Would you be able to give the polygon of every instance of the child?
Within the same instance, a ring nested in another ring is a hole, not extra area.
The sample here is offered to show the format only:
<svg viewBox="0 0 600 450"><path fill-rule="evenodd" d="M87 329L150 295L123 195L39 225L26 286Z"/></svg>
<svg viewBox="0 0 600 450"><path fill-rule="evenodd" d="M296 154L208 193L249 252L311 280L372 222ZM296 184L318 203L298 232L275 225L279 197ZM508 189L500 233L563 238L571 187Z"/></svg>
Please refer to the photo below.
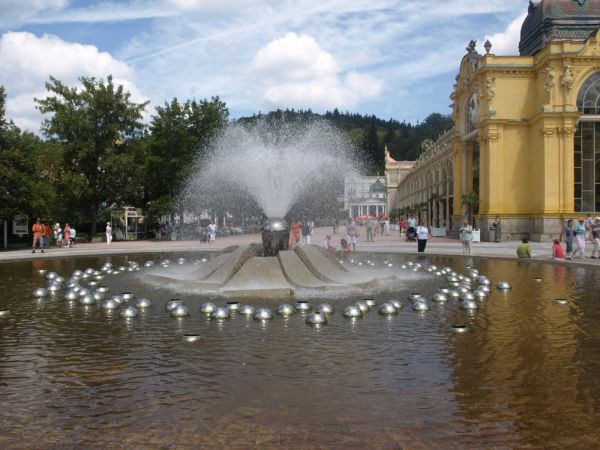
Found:
<svg viewBox="0 0 600 450"><path fill-rule="evenodd" d="M349 251L349 245L347 240L343 238L341 240L342 259L348 259Z"/></svg>
<svg viewBox="0 0 600 450"><path fill-rule="evenodd" d="M329 235L327 235L323 242L322 247L323 249L328 251L331 252L335 252L335 247L332 246L330 240L331 242L331 236Z"/></svg>
<svg viewBox="0 0 600 450"><path fill-rule="evenodd" d="M552 259L560 259L560 260L564 259L564 253L562 247L557 239L556 238L553 242L552 251Z"/></svg>

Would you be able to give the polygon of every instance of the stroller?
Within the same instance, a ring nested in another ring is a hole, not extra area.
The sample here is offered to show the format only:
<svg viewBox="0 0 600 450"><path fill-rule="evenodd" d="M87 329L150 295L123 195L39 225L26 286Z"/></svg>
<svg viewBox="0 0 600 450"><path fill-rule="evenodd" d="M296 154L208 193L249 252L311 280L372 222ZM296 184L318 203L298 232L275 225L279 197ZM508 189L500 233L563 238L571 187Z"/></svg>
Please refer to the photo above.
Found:
<svg viewBox="0 0 600 450"><path fill-rule="evenodd" d="M407 229L406 236L406 241L414 241L417 239L417 235L416 230L414 227L410 227Z"/></svg>

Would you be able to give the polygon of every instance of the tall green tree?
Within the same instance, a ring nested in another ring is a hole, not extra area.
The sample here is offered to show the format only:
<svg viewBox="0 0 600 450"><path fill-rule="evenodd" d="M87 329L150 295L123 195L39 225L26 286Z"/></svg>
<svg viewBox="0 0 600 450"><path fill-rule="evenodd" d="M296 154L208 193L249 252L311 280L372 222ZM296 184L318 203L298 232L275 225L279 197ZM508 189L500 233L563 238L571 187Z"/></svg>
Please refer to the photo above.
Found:
<svg viewBox="0 0 600 450"><path fill-rule="evenodd" d="M92 225L91 230L92 237L96 232L99 209L103 206L134 200L140 191L140 170L141 156L132 143L139 139L143 132L142 113L148 103L135 103L131 101L131 94L121 85L115 85L110 74L106 80L87 77L80 77L81 88L67 86L55 78L50 76L45 88L52 94L44 99L36 99L37 107L42 113L52 115L42 123L42 131L47 138L62 145L64 162L62 181L67 184L63 195L74 196L77 204L90 215Z"/></svg>
<svg viewBox="0 0 600 450"><path fill-rule="evenodd" d="M175 98L170 102L156 108L156 112L152 117L149 129L151 134L148 140L144 170L146 198L150 206L151 213L155 216L172 212L177 195L181 190L193 167L195 162L203 157L208 144L213 136L228 123L229 113L225 103L216 96L208 100L191 100L181 103Z"/></svg>

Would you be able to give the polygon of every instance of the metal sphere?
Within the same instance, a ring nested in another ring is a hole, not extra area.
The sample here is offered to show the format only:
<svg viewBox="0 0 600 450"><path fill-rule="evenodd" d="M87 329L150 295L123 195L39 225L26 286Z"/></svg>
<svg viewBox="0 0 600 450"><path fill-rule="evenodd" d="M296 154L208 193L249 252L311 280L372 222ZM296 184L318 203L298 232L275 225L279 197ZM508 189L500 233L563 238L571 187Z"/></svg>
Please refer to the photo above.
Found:
<svg viewBox="0 0 600 450"><path fill-rule="evenodd" d="M79 296L84 296L92 293L90 289L84 288L80 288L78 292Z"/></svg>
<svg viewBox="0 0 600 450"><path fill-rule="evenodd" d="M101 292L95 291L97 292L94 292L93 296L96 301L100 301L104 299L105 298L105 294Z"/></svg>
<svg viewBox="0 0 600 450"><path fill-rule="evenodd" d="M431 265L430 268L434 271L438 271L438 267L435 265Z"/></svg>
<svg viewBox="0 0 600 450"><path fill-rule="evenodd" d="M217 307L210 313L210 317L213 319L218 319L220 320L225 319L229 319L230 317L230 311L225 308L221 307Z"/></svg>
<svg viewBox="0 0 600 450"><path fill-rule="evenodd" d="M88 294L84 296L79 298L79 303L83 305L90 305L95 304L96 301L93 295L92 294Z"/></svg>
<svg viewBox="0 0 600 450"><path fill-rule="evenodd" d="M389 302L398 310L402 309L403 307L403 305L400 300L394 299L389 300Z"/></svg>
<svg viewBox="0 0 600 450"><path fill-rule="evenodd" d="M470 292L470 289L464 286L459 286L457 290L462 296L462 294Z"/></svg>
<svg viewBox="0 0 600 450"><path fill-rule="evenodd" d="M356 307L357 307L362 311L360 312L365 313L369 311L370 309L367 303L363 301L360 301L356 303Z"/></svg>
<svg viewBox="0 0 600 450"><path fill-rule="evenodd" d="M276 311L278 315L284 316L288 316L293 315L296 311L294 307L292 305L288 304L282 304L280 305L279 305Z"/></svg>
<svg viewBox="0 0 600 450"><path fill-rule="evenodd" d="M299 311L308 311L312 309L312 306L307 302L303 301L299 301L298 303L297 301L294 307L294 308Z"/></svg>
<svg viewBox="0 0 600 450"><path fill-rule="evenodd" d="M137 316L138 312L137 308L130 306L123 308L120 313L121 316L125 318L132 318Z"/></svg>
<svg viewBox="0 0 600 450"><path fill-rule="evenodd" d="M357 318L362 317L362 313L361 309L354 305L353 305L346 307L343 313L344 317L351 318Z"/></svg>
<svg viewBox="0 0 600 450"><path fill-rule="evenodd" d="M217 308L215 304L213 303L208 302L201 305L200 310L201 313L206 314L210 314Z"/></svg>
<svg viewBox="0 0 600 450"><path fill-rule="evenodd" d="M380 305L378 311L380 315L393 315L398 314L398 309L391 303L387 302Z"/></svg>
<svg viewBox="0 0 600 450"><path fill-rule="evenodd" d="M450 275L446 277L447 282L450 283L459 282L459 279L455 276Z"/></svg>
<svg viewBox="0 0 600 450"><path fill-rule="evenodd" d="M463 292L465 293L461 293L460 298L463 301L474 301L475 299L475 297L473 293L469 292Z"/></svg>
<svg viewBox="0 0 600 450"><path fill-rule="evenodd" d="M39 269L38 271L41 275L45 275L47 273L47 269Z"/></svg>
<svg viewBox="0 0 600 450"><path fill-rule="evenodd" d="M65 294L65 299L70 300L77 300L79 297L78 291L70 290Z"/></svg>
<svg viewBox="0 0 600 450"><path fill-rule="evenodd" d="M48 289L44 288L36 288L33 292L33 296L39 298L48 296L49 292Z"/></svg>
<svg viewBox="0 0 600 450"><path fill-rule="evenodd" d="M182 336L182 340L187 343L192 343L197 342L200 338L200 336L195 334L185 334Z"/></svg>
<svg viewBox="0 0 600 450"><path fill-rule="evenodd" d="M60 276L56 276L53 281L53 283L58 284L63 284L65 281L64 277Z"/></svg>
<svg viewBox="0 0 600 450"><path fill-rule="evenodd" d="M436 292L432 297L432 299L434 302L443 303L447 301L448 301L448 296L445 294L440 292Z"/></svg>
<svg viewBox="0 0 600 450"><path fill-rule="evenodd" d="M438 289L438 292L445 294L449 294L449 291L451 291L447 288L442 288Z"/></svg>
<svg viewBox="0 0 600 450"><path fill-rule="evenodd" d="M255 312L255 308L251 305L242 305L239 310L239 314L247 316L253 316Z"/></svg>
<svg viewBox="0 0 600 450"><path fill-rule="evenodd" d="M327 324L327 316L317 311L314 312L310 313L309 313L306 318L306 323L310 325L322 325Z"/></svg>
<svg viewBox="0 0 600 450"><path fill-rule="evenodd" d="M421 294L417 293L412 293L406 298L412 302L416 301L417 300L422 299L423 297Z"/></svg>
<svg viewBox="0 0 600 450"><path fill-rule="evenodd" d="M469 310L474 310L478 309L479 305L478 304L475 300L463 300L460 305L462 309Z"/></svg>
<svg viewBox="0 0 600 450"><path fill-rule="evenodd" d="M120 304L113 299L108 299L101 303L101 308L111 310L119 308Z"/></svg>
<svg viewBox="0 0 600 450"><path fill-rule="evenodd" d="M111 301L112 300L120 305L123 303L123 300L121 296L119 295L115 295L111 297Z"/></svg>
<svg viewBox="0 0 600 450"><path fill-rule="evenodd" d="M231 313L236 312L239 310L240 306L241 306L239 302L227 302L226 306L225 306Z"/></svg>
<svg viewBox="0 0 600 450"><path fill-rule="evenodd" d="M106 293L108 292L108 287L106 286L98 286L96 290L97 292Z"/></svg>
<svg viewBox="0 0 600 450"><path fill-rule="evenodd" d="M66 287L70 289L73 289L80 286L78 282L74 280L72 280L67 283Z"/></svg>
<svg viewBox="0 0 600 450"><path fill-rule="evenodd" d="M259 320L264 321L273 319L273 315L271 311L267 308L257 308L253 316L255 320Z"/></svg>
<svg viewBox="0 0 600 450"><path fill-rule="evenodd" d="M452 298L456 299L460 298L460 294L458 290L454 289L449 289L448 294L449 297Z"/></svg>
<svg viewBox="0 0 600 450"><path fill-rule="evenodd" d="M146 308L151 307L152 304L150 300L145 298L141 298L143 299L138 299L136 302L136 308L142 309Z"/></svg>
<svg viewBox="0 0 600 450"><path fill-rule="evenodd" d="M154 266L154 262L152 261L147 261L144 263L144 267L150 267Z"/></svg>
<svg viewBox="0 0 600 450"><path fill-rule="evenodd" d="M489 294L480 288L479 288L472 292L475 298L475 299L480 301L485 299L488 295Z"/></svg>
<svg viewBox="0 0 600 450"><path fill-rule="evenodd" d="M55 279L58 276L57 273L53 272L48 272L46 276L46 279L51 281Z"/></svg>
<svg viewBox="0 0 600 450"><path fill-rule="evenodd" d="M127 267L122 265L123 266L119 266L118 269L120 272L124 272L127 271L128 268Z"/></svg>
<svg viewBox="0 0 600 450"><path fill-rule="evenodd" d="M556 298L555 303L562 305L566 305L568 304L568 300L566 299L557 299Z"/></svg>
<svg viewBox="0 0 600 450"><path fill-rule="evenodd" d="M61 290L61 286L56 284L52 284L48 286L48 291L51 293L55 293Z"/></svg>
<svg viewBox="0 0 600 450"><path fill-rule="evenodd" d="M482 291L487 293L489 295L491 293L491 289L489 285L480 285L478 289L482 290Z"/></svg>
<svg viewBox="0 0 600 450"><path fill-rule="evenodd" d="M403 264L399 267L402 269L407 269L407 265L405 264Z"/></svg>
<svg viewBox="0 0 600 450"><path fill-rule="evenodd" d="M468 331L468 327L465 325L452 325L451 328L451 330L457 333L463 333L467 331Z"/></svg>
<svg viewBox="0 0 600 450"><path fill-rule="evenodd" d="M325 303L318 306L317 311L318 312L327 316L330 315L332 315L334 312L334 307L330 304Z"/></svg>
<svg viewBox="0 0 600 450"><path fill-rule="evenodd" d="M104 275L100 274L99 275L95 275L94 277L96 281L100 281L104 279L105 277Z"/></svg>
<svg viewBox="0 0 600 450"><path fill-rule="evenodd" d="M180 299L171 299L166 303L165 308L166 310L170 311L174 308L178 306L183 304L182 300Z"/></svg>
<svg viewBox="0 0 600 450"><path fill-rule="evenodd" d="M508 282L504 281L500 281L497 285L497 289L504 290L509 290L511 289L511 285Z"/></svg>
<svg viewBox="0 0 600 450"><path fill-rule="evenodd" d="M98 284L98 282L96 281L90 281L88 284L88 286L92 287L96 287Z"/></svg>
<svg viewBox="0 0 600 450"><path fill-rule="evenodd" d="M407 261L407 266L409 267L413 267L414 263L409 261L408 263Z"/></svg>
<svg viewBox="0 0 600 450"><path fill-rule="evenodd" d="M0 309L0 318L3 318L8 317L11 313L9 309Z"/></svg>
<svg viewBox="0 0 600 450"><path fill-rule="evenodd" d="M90 268L86 268L84 272L85 273L89 275L90 275L94 274L95 270L96 269Z"/></svg>
<svg viewBox="0 0 600 450"><path fill-rule="evenodd" d="M368 298L370 299L364 299L365 303L372 309L375 305L376 307L376 302L372 299Z"/></svg>
<svg viewBox="0 0 600 450"><path fill-rule="evenodd" d="M170 310L170 313L172 317L184 317L189 315L190 314L189 309L186 305L182 304L179 304Z"/></svg>
<svg viewBox="0 0 600 450"><path fill-rule="evenodd" d="M428 303L425 299L419 299L414 302L412 306L413 310L421 312L426 311L430 309Z"/></svg>
<svg viewBox="0 0 600 450"><path fill-rule="evenodd" d="M479 285L490 285L491 283L491 281L486 277L487 276L481 275L477 277L477 281Z"/></svg>

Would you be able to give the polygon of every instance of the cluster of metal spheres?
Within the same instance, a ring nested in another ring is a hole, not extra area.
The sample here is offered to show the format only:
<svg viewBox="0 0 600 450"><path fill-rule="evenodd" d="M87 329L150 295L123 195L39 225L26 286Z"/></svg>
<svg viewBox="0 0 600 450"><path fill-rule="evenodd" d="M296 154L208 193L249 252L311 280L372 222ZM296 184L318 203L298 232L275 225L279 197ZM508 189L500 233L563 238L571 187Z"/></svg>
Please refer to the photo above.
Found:
<svg viewBox="0 0 600 450"><path fill-rule="evenodd" d="M46 276L48 286L44 288L36 288L33 292L33 297L40 298L58 295L59 292L64 290L64 298L69 301L76 302L84 306L96 305L107 311L119 310L120 316L129 319L137 316L140 311L152 306L152 302L144 298L135 299L134 294L127 292L107 297L108 287L98 284L107 275L117 275L124 272L133 272L141 270L139 264L131 261L128 265L115 268L109 263L105 263L100 270L89 268L82 270L75 270L67 280L54 272L48 272L44 269L40 269L39 273ZM144 264L149 267L151 262Z"/></svg>

